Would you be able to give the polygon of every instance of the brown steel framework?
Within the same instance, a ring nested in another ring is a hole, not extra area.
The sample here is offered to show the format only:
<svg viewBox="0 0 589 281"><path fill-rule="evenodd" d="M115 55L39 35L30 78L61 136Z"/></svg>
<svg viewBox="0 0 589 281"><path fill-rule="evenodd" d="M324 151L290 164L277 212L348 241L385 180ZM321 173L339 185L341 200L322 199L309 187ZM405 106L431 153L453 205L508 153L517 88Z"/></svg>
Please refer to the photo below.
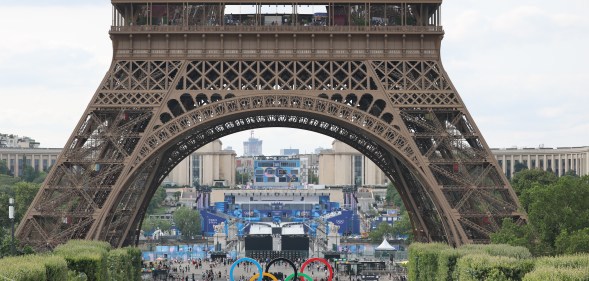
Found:
<svg viewBox="0 0 589 281"><path fill-rule="evenodd" d="M264 24L259 1L252 25L226 24L237 21L227 17L218 24L226 4L171 1L151 3L115 0L113 4L113 26L110 33L114 49L113 62L63 151L18 228L18 239L38 249L51 248L70 239L96 239L108 241L114 246L134 244L148 203L160 183L176 164L198 148L218 138L240 131L264 127L287 127L304 129L327 135L351 145L377 164L398 189L409 212L418 241L441 241L456 245L488 242L490 233L497 231L504 217L525 223L514 193L442 66L439 54L443 31L440 24L440 0L358 3L271 2L275 6L310 4L326 7L326 18L314 25L298 24L308 20L296 14L284 18L289 24Z"/></svg>

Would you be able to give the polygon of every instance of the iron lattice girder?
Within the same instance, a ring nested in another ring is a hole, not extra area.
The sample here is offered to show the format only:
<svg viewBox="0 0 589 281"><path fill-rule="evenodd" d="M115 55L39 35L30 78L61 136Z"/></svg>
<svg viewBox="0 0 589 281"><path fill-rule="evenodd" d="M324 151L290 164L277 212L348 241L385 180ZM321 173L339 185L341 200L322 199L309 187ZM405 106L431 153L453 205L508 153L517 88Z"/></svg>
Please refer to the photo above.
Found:
<svg viewBox="0 0 589 281"><path fill-rule="evenodd" d="M40 248L53 246L74 238L101 239L118 246L134 243L148 202L163 179L179 161L203 145L222 136L249 129L275 126L305 129L330 136L351 145L372 160L395 184L410 214L418 241L444 241L455 245L488 241L489 234L497 230L502 219L508 217L520 222L525 220L525 215L518 213L518 202L505 177L502 173L438 59L429 56L406 58L399 52L399 58L345 59L338 57L330 59L294 59L278 55L271 59L227 57L219 60L166 58L157 60L137 59L115 59L68 143L31 206L18 230L20 240ZM316 34L316 40L329 40L328 34Z"/></svg>

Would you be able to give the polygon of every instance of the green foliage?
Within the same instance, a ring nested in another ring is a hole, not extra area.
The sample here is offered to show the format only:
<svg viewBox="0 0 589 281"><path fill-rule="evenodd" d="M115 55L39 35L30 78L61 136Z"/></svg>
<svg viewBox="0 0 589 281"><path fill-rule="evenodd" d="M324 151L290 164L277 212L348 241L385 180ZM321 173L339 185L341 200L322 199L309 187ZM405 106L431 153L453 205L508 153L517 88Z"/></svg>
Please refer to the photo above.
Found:
<svg viewBox="0 0 589 281"><path fill-rule="evenodd" d="M457 276L457 273L455 273L456 266L458 259L469 251L463 251L450 248L452 249L445 249L440 251L438 255L438 268L437 277L439 281L449 281L456 280Z"/></svg>
<svg viewBox="0 0 589 281"><path fill-rule="evenodd" d="M553 257L546 257L538 258L536 262L537 266L545 267L564 268L589 268L589 254L576 254L574 255L568 255Z"/></svg>
<svg viewBox="0 0 589 281"><path fill-rule="evenodd" d="M11 175L0 174L0 187L5 188L7 188L15 184L20 181L21 181L21 179L16 177L10 176Z"/></svg>
<svg viewBox="0 0 589 281"><path fill-rule="evenodd" d="M172 224L169 220L161 219L156 219L148 217L145 217L140 228L144 231L153 231L158 228L165 231L169 230L171 228Z"/></svg>
<svg viewBox="0 0 589 281"><path fill-rule="evenodd" d="M126 250L130 259L131 263L130 280L140 281L141 280L142 258L142 254L141 250L135 247L126 247L122 249Z"/></svg>
<svg viewBox="0 0 589 281"><path fill-rule="evenodd" d="M383 238L390 234L392 234L392 226L385 222L381 222L377 227L374 231L373 229L369 234L369 237L373 243L378 243L382 242Z"/></svg>
<svg viewBox="0 0 589 281"><path fill-rule="evenodd" d="M506 276L507 280L512 277L521 275L518 270L522 269L526 272L528 266L533 264L531 253L526 248L520 247L514 247L507 245L467 245L457 248L451 248L447 245L434 243L429 244L417 243L413 243L409 248L409 280L439 280L444 281L458 280L460 272L458 269L458 264L461 259L466 256L482 256L492 261L500 261L504 259L516 260L515 264L521 267L502 269L503 262L490 269L480 269L481 274L492 276ZM475 269L464 269L469 272L471 271L475 272ZM477 263L469 263L467 265L473 264L480 267ZM474 281L478 275L473 275ZM498 260L495 257L503 258ZM493 280L502 280L500 279L490 279Z"/></svg>
<svg viewBox="0 0 589 281"><path fill-rule="evenodd" d="M35 262L29 260L30 256L21 256L15 257L3 258L0 262L0 276L4 279L19 281L31 281L46 280L46 269L44 264Z"/></svg>
<svg viewBox="0 0 589 281"><path fill-rule="evenodd" d="M78 272L74 270L68 270L67 279L69 281L87 281L88 279L85 273L81 272Z"/></svg>
<svg viewBox="0 0 589 281"><path fill-rule="evenodd" d="M8 175L9 173L10 172L6 163L6 160L0 160L0 175Z"/></svg>
<svg viewBox="0 0 589 281"><path fill-rule="evenodd" d="M15 220L19 222L28 209L39 190L40 186L38 184L23 182L19 182L14 185L15 201Z"/></svg>
<svg viewBox="0 0 589 281"><path fill-rule="evenodd" d="M173 196L176 202L178 202L180 198L182 193L179 191L175 191L177 192L174 192Z"/></svg>
<svg viewBox="0 0 589 281"><path fill-rule="evenodd" d="M408 237L407 239L407 243L411 243L413 240L413 229L409 216L408 212L405 210L400 214L400 219L393 224L392 233L396 236L402 235L406 235Z"/></svg>
<svg viewBox="0 0 589 281"><path fill-rule="evenodd" d="M491 256L499 256L510 257L518 259L528 259L532 258L532 255L528 249L524 247L518 246L513 246L502 244L492 244L486 245L475 244L471 245L465 245L459 248L462 250L466 250L471 252L475 252L487 254Z"/></svg>
<svg viewBox="0 0 589 281"><path fill-rule="evenodd" d="M107 264L108 274L109 280L118 281L123 281L132 280L133 272L133 268L132 261L131 257L126 249L115 249L108 252L107 260Z"/></svg>
<svg viewBox="0 0 589 281"><path fill-rule="evenodd" d="M68 243L57 246L54 250L55 254L63 257L67 262L69 269L85 273L89 281L100 281L107 280L108 273L107 268L107 254L110 249L110 245L106 242L81 240L70 240Z"/></svg>
<svg viewBox="0 0 589 281"><path fill-rule="evenodd" d="M194 236L200 234L201 230L201 220L200 213L196 210L183 206L175 210L173 215L173 219L176 226L181 230L182 236L186 239L190 239Z"/></svg>
<svg viewBox="0 0 589 281"><path fill-rule="evenodd" d="M66 280L68 271L66 262L62 257L47 255L26 255L22 256L5 258L0 260L0 277L8 278L8 280L36 280L59 281Z"/></svg>
<svg viewBox="0 0 589 281"><path fill-rule="evenodd" d="M318 184L319 182L319 178L317 174L316 174L311 170L309 170L308 175L308 183L313 184Z"/></svg>
<svg viewBox="0 0 589 281"><path fill-rule="evenodd" d="M499 281L508 280L521 280L525 274L531 271L534 267L534 262L530 259L518 259L509 257L495 256L491 256L484 254L472 254L461 257L458 261L457 266L458 280L464 281L495 280Z"/></svg>
<svg viewBox="0 0 589 281"><path fill-rule="evenodd" d="M528 170L526 169L515 174L512 180L511 184L519 198L523 208L527 213L530 202L532 194L531 193L535 188L547 186L555 183L558 181L558 177L554 173L546 171L539 169L534 169Z"/></svg>
<svg viewBox="0 0 589 281"><path fill-rule="evenodd" d="M523 170L515 174L511 182L512 186L518 195L520 195L526 190L528 190L536 186L545 186L550 185L558 181L558 177L554 173L546 171L539 169L531 169L529 170Z"/></svg>
<svg viewBox="0 0 589 281"><path fill-rule="evenodd" d="M385 200L389 205L391 204L404 210L405 208L400 195L392 183L389 183L387 187L386 196L385 195Z"/></svg>
<svg viewBox="0 0 589 281"><path fill-rule="evenodd" d="M68 271L67 264L64 258L58 256L52 255L31 255L29 260L33 262L40 263L44 265L46 270L46 281L59 281L66 280Z"/></svg>
<svg viewBox="0 0 589 281"><path fill-rule="evenodd" d="M530 224L519 226L514 223L511 218L505 218L502 223L502 228L497 232L490 235L492 243L499 244L508 244L514 246L520 246L530 248L532 247L532 243L534 239L533 232Z"/></svg>
<svg viewBox="0 0 589 281"><path fill-rule="evenodd" d="M555 242L556 252L560 254L588 253L589 253L589 228L585 228L583 229L577 230L570 233L564 231L557 237Z"/></svg>
<svg viewBox="0 0 589 281"><path fill-rule="evenodd" d="M523 281L544 281L548 280L569 281L584 281L589 280L589 268L560 268L542 267L538 267L533 271L529 273L524 276Z"/></svg>
<svg viewBox="0 0 589 281"><path fill-rule="evenodd" d="M408 279L414 281L438 281L438 259L441 252L451 249L447 244L435 243L430 243L426 244L422 243L412 243L409 248L409 264Z"/></svg>
<svg viewBox="0 0 589 281"><path fill-rule="evenodd" d="M555 245L557 237L564 231L571 233L589 227L589 192L589 177L578 178L565 176L560 178L558 182L549 186L541 188L537 188L532 191L532 199L529 206L529 219L534 229L545 248L553 249ZM555 252L549 252L545 254L552 254Z"/></svg>
<svg viewBox="0 0 589 281"><path fill-rule="evenodd" d="M21 177L23 181L28 182L32 182L39 176L39 172L35 170L32 166L24 166L22 175Z"/></svg>
<svg viewBox="0 0 589 281"><path fill-rule="evenodd" d="M572 255L553 257L549 257L539 258L536 262L536 267L533 271L525 275L523 280L527 281L546 280L569 280L574 281L579 280L589 280L589 255L585 254L583 255Z"/></svg>
<svg viewBox="0 0 589 281"><path fill-rule="evenodd" d="M527 170L516 174L513 183L514 189L520 194L519 198L522 205L527 211L529 220L527 225L518 226L509 220L504 220L500 231L490 236L493 243L506 243L511 245L527 247L535 256L589 252L589 229L589 213L589 188L589 176L580 177L574 176L565 176L558 178L552 173L539 170Z"/></svg>
<svg viewBox="0 0 589 281"><path fill-rule="evenodd" d="M148 206L146 211L146 215L153 214L156 209L162 204L166 197L166 193L164 188L161 186L156 189L156 190Z"/></svg>

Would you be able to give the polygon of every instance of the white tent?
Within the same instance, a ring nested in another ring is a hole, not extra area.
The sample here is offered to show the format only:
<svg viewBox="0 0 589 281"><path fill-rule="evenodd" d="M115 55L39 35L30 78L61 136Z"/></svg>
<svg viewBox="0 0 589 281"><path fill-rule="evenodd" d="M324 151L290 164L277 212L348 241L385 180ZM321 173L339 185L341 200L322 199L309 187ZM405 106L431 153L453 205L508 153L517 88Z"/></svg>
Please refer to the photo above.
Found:
<svg viewBox="0 0 589 281"><path fill-rule="evenodd" d="M389 244L387 240L385 239L383 239L383 241L379 246L374 249L377 251L396 251L397 249Z"/></svg>

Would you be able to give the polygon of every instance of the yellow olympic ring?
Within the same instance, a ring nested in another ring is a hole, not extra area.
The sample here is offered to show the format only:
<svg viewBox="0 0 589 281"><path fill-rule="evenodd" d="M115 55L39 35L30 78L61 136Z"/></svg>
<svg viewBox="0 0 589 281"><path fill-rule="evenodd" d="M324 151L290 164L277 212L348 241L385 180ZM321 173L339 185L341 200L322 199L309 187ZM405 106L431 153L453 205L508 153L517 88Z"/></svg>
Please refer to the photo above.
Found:
<svg viewBox="0 0 589 281"><path fill-rule="evenodd" d="M270 277L273 281L278 281L278 280L274 275L267 272L264 272L262 276ZM250 278L250 280L248 281L254 281L255 279L259 277L259 273L258 273L254 275Z"/></svg>
<svg viewBox="0 0 589 281"><path fill-rule="evenodd" d="M313 281L312 277L304 273L298 272L298 277L304 277L308 280ZM294 273L286 277L287 278L283 281L288 281L292 279L294 277Z"/></svg>

